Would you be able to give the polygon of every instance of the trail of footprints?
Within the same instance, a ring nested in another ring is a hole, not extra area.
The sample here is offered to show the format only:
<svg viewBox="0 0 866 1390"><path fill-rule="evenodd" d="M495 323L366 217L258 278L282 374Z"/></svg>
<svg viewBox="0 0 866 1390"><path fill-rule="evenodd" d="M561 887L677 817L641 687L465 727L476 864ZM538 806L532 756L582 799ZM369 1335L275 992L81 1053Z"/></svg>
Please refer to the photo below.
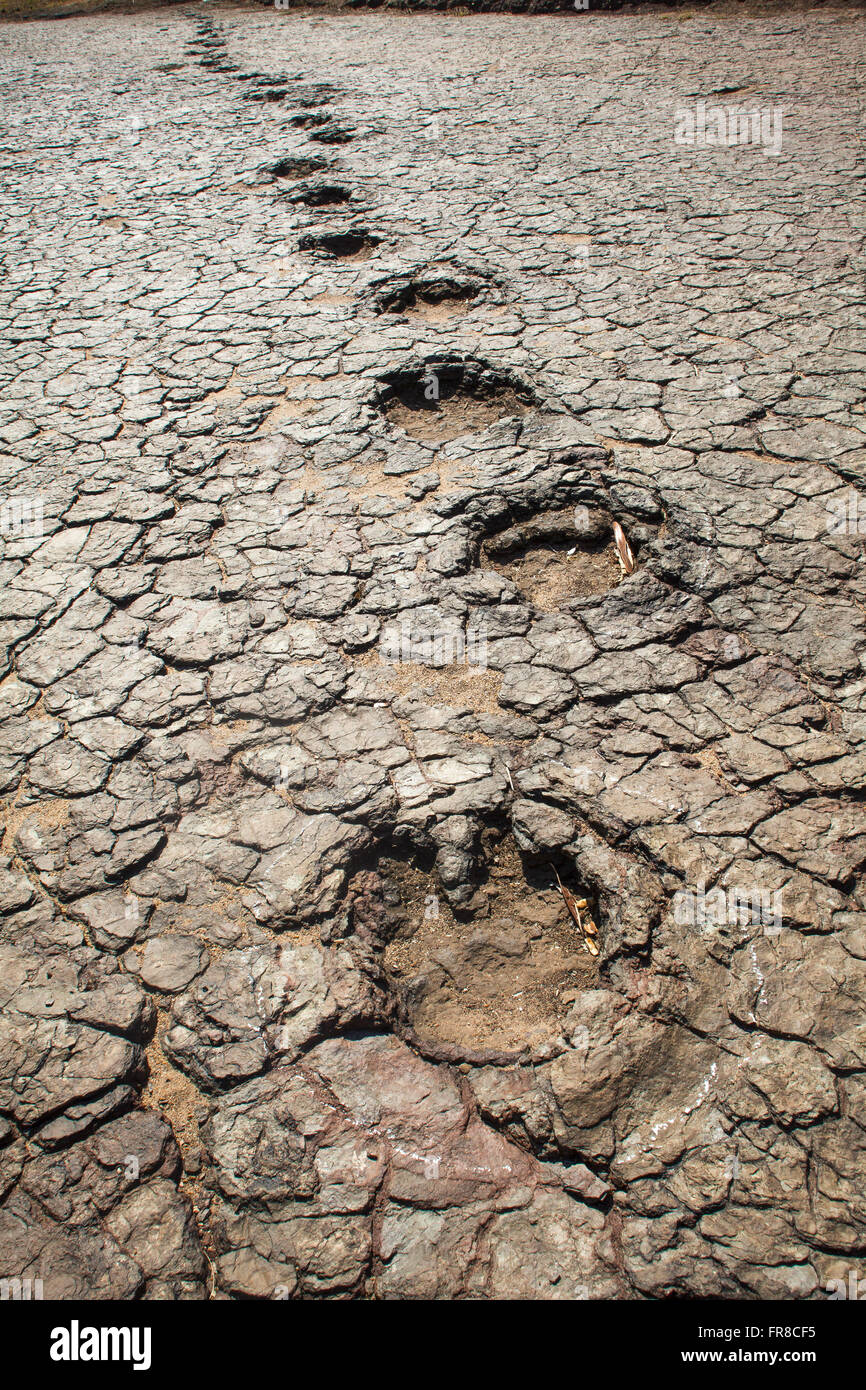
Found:
<svg viewBox="0 0 866 1390"><path fill-rule="evenodd" d="M589 966L571 932L562 926L562 905L546 866L523 866L509 835L489 857L482 855L471 882L446 886L454 916L443 906L444 918L425 934L423 910L435 880L415 867L383 860L378 864L398 923L388 929L387 975L402 1014L402 1030L425 1056L441 1059L502 1061L518 1056L526 1046L544 1042L557 1018L561 987L588 977ZM441 352L438 356L382 375L372 401L390 425L413 438L445 440L483 429L504 416L518 417L543 404L519 376L496 370L484 361ZM346 261L370 260L385 238L358 221L329 222L334 210L357 207L356 193L340 179L334 162L315 154L291 153L259 168L256 179L277 197L305 210L315 225L298 235L297 250ZM527 597L550 610L582 585L610 587L619 579L612 559L610 575L596 553L610 538L600 536L575 563L593 571L582 578L556 551L556 545L574 557L575 521L569 512L510 530L484 550L484 564L495 570L501 560L526 567ZM299 109L285 123L313 143L332 146L351 142L356 130L336 120L328 104L341 90L330 84L307 84L284 74L245 73L229 59L219 26L204 18L188 51L206 69L244 84L243 100L279 105L291 100ZM504 297L491 276L457 274L451 266L431 267L379 278L363 293L362 306L377 316L411 314L434 323ZM531 587L533 556L538 559L553 601L547 605ZM425 383L428 372L436 373L436 408L431 410ZM493 999L500 994L512 1008L490 1010ZM448 874L440 862L437 883L448 884ZM442 972L442 949L453 968ZM452 972L461 978L461 989L454 991Z"/></svg>
<svg viewBox="0 0 866 1390"><path fill-rule="evenodd" d="M351 216L358 203L356 192L338 178L335 162L317 155L290 154L260 168L256 177L260 185L272 185L275 195L307 211L314 224L300 233L296 249L334 260L363 261L370 259L386 238ZM288 128L305 131L310 143L336 146L350 143L358 135L354 126L336 120L328 105L342 90L331 83L303 83L297 76L244 71L229 58L221 26L206 18L197 20L197 37L185 50L200 66L244 84L243 100L281 105L289 99L299 109L287 118ZM369 308L376 314L403 314L407 312L438 322L485 300L496 302L501 298L494 282L476 275L456 276L450 267L433 267L414 274L398 274L378 281L369 294ZM441 396L443 404L452 400L461 424L471 421L478 395L476 363L431 364L443 382ZM412 369L405 386L411 397L408 434L419 433L411 425L411 413L416 415L422 438L430 423L423 417L440 414L438 407L432 410L424 388L428 363L423 373ZM479 427L510 412L516 401L495 391L476 422ZM345 209L349 220L338 223L325 222L338 209ZM379 403L383 411L392 394L386 381ZM459 409L469 402L469 412Z"/></svg>
<svg viewBox="0 0 866 1390"><path fill-rule="evenodd" d="M305 84L294 76L241 71L239 65L229 60L221 27L205 17L197 23L197 37L185 51L208 71L224 74L245 85L242 100L263 103L284 103L289 96L298 109L287 121L289 128L306 131L308 140L328 147L349 144L358 134L350 124L336 120L328 104L341 90L330 83ZM277 191L291 202L310 209L320 215L334 208L351 204L352 191L337 183L303 182L333 169L332 162L316 157L288 156L259 171L260 182L274 184ZM304 234L299 241L299 249L343 259L355 259L369 254L383 240L366 228L351 226L329 231Z"/></svg>

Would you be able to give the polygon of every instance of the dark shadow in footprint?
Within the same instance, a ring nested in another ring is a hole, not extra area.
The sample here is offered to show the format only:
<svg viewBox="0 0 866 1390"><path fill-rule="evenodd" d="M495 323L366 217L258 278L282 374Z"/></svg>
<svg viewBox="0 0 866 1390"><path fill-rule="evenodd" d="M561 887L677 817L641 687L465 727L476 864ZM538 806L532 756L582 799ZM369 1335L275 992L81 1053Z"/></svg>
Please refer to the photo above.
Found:
<svg viewBox="0 0 866 1390"><path fill-rule="evenodd" d="M356 132L353 128L334 125L329 125L311 134L309 138L316 142L331 145L340 145L350 143L355 137Z"/></svg>
<svg viewBox="0 0 866 1390"><path fill-rule="evenodd" d="M466 309L481 293L483 286L480 281L462 280L446 274L431 274L417 276L388 284L377 292L373 302L375 313L400 314L415 314L434 320L443 319Z"/></svg>
<svg viewBox="0 0 866 1390"><path fill-rule="evenodd" d="M283 101L288 94L288 87L257 87L241 95L243 100L267 103Z"/></svg>
<svg viewBox="0 0 866 1390"><path fill-rule="evenodd" d="M307 207L315 211L326 211L333 207L348 204L351 200L352 194L347 188L334 184L318 184L298 190L294 190L287 195L290 201Z"/></svg>
<svg viewBox="0 0 866 1390"><path fill-rule="evenodd" d="M344 231L318 234L307 234L299 239L299 250L311 251L341 259L368 259L375 247L380 244L381 239L363 229L352 229Z"/></svg>
<svg viewBox="0 0 866 1390"><path fill-rule="evenodd" d="M293 88L293 94L300 105L321 105L342 94L343 89L332 84L326 83L315 83L311 84L299 84Z"/></svg>
<svg viewBox="0 0 866 1390"><path fill-rule="evenodd" d="M622 577L613 542L610 518L593 512L597 524L588 535L578 536L573 508L561 513L547 513L488 540L482 545L480 562L483 567L493 569L512 581L525 599L541 612L560 611L564 605L577 599L607 592L618 584Z"/></svg>
<svg viewBox="0 0 866 1390"><path fill-rule="evenodd" d="M330 122L330 116L325 112L319 112L309 111L294 116L290 118L288 124L295 128L313 128L325 126Z"/></svg>
<svg viewBox="0 0 866 1390"><path fill-rule="evenodd" d="M284 179L299 180L328 169L328 162L324 159L313 157L302 157L286 156L270 166L262 166L259 172L261 177L271 180L280 180Z"/></svg>

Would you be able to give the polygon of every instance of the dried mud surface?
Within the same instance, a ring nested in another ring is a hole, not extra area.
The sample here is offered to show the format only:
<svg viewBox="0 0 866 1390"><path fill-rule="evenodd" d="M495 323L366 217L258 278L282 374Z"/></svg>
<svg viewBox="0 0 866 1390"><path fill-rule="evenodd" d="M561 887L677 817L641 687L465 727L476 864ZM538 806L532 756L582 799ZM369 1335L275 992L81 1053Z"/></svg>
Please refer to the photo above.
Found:
<svg viewBox="0 0 866 1390"><path fill-rule="evenodd" d="M0 1274L43 1279L46 1298L816 1298L851 1269L866 1279L866 1068L864 398L862 243L862 12L651 12L535 17L191 9L64 21L5 27L0 386L0 625L5 653L0 686ZM782 150L675 145L675 108L738 91L785 111ZM633 549L633 567L616 558L615 521Z"/></svg>

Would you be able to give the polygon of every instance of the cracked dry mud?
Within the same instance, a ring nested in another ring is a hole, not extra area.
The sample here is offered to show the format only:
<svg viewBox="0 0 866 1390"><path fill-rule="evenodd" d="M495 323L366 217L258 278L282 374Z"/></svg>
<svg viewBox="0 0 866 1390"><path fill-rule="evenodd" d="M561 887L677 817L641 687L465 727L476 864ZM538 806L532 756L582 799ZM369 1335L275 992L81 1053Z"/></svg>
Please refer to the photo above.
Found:
<svg viewBox="0 0 866 1390"><path fill-rule="evenodd" d="M544 16L320 15L201 8L4 27L2 462L4 499L0 756L5 824L0 871L0 1274L43 1278L46 1297L819 1297L832 1276L866 1272L866 1012L863 535L828 523L863 499L862 173L857 88L865 22L852 11ZM747 85L760 107L785 107L783 149L677 147L674 107ZM778 928L752 909L694 925L677 906L701 888L778 894ZM553 869L599 923L597 960L566 913ZM611 540L614 519L625 529L637 567L623 578ZM42 532L15 521L14 500L42 502ZM449 389L425 398L432 369Z"/></svg>

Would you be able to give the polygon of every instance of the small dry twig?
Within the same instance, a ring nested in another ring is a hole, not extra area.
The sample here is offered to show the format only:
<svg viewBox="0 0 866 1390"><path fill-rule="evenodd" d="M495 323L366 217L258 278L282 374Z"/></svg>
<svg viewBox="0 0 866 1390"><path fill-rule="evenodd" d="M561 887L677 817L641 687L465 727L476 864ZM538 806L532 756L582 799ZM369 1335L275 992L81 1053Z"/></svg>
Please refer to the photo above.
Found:
<svg viewBox="0 0 866 1390"><path fill-rule="evenodd" d="M617 555L623 574L627 575L633 573L636 567L636 563L622 527L618 522L614 521L613 529Z"/></svg>
<svg viewBox="0 0 866 1390"><path fill-rule="evenodd" d="M598 934L598 929L593 920L588 916L584 922L580 912L587 910L587 903L585 899L578 900L563 884L555 865L551 865L557 881L562 898L570 915L581 933L584 946L594 956L598 956L599 948L594 939Z"/></svg>
<svg viewBox="0 0 866 1390"><path fill-rule="evenodd" d="M583 934L583 928L579 910L577 905L577 901L570 892L562 883L556 867L552 866L562 896L568 911L574 922Z"/></svg>

